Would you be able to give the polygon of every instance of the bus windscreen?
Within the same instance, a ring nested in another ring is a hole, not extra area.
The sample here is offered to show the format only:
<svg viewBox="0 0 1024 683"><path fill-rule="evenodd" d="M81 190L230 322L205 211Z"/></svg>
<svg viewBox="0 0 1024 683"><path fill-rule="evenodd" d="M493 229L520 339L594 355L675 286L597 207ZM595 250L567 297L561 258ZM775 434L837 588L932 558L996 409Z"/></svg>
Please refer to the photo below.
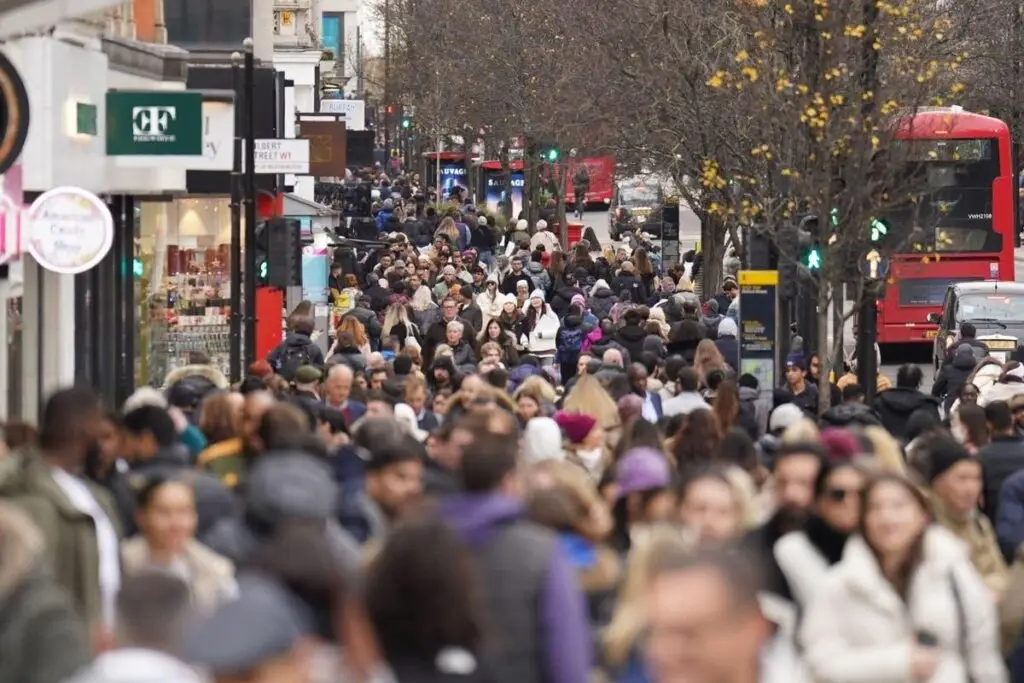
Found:
<svg viewBox="0 0 1024 683"><path fill-rule="evenodd" d="M993 228L993 182L999 175L999 150L996 140L983 138L962 140L909 140L900 143L906 166L900 184L919 192L918 201L890 211L887 217L892 243L907 253L922 251L947 252L998 252L1002 250L1002 237Z"/></svg>

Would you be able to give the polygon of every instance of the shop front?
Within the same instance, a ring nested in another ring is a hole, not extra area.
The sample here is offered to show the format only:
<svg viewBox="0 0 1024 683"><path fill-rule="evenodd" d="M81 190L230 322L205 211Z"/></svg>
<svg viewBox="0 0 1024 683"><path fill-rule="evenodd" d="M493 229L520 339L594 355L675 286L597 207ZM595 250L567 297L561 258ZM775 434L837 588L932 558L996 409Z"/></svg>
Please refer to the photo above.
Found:
<svg viewBox="0 0 1024 683"><path fill-rule="evenodd" d="M135 264L136 350L134 381L137 386L161 386L168 372L193 362L200 353L227 375L229 370L231 273L231 213L228 197L207 196L157 201L141 201L136 212L138 236Z"/></svg>

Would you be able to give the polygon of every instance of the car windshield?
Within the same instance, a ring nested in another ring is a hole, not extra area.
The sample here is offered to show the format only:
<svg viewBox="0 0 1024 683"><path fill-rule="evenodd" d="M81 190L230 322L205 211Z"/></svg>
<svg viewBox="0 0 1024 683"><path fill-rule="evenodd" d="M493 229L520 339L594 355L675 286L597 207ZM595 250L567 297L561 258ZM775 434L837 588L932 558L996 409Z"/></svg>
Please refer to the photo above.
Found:
<svg viewBox="0 0 1024 683"><path fill-rule="evenodd" d="M989 294L967 294L960 297L958 302L956 317L959 322L978 320L987 320L997 322L1024 322L1024 296L1017 294L1009 294L994 292Z"/></svg>
<svg viewBox="0 0 1024 683"><path fill-rule="evenodd" d="M649 185L635 184L621 185L619 189L620 195L620 200L623 205L642 206L649 206L658 203L660 197L657 187Z"/></svg>

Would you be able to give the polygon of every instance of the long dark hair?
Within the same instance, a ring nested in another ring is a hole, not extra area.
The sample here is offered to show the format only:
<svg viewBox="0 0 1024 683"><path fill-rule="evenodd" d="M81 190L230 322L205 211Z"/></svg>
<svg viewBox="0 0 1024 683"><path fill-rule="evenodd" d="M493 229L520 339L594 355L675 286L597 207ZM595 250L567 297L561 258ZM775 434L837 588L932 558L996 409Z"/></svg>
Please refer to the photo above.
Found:
<svg viewBox="0 0 1024 683"><path fill-rule="evenodd" d="M918 504L930 520L932 516L930 505L919 487L910 479L902 475L888 472L876 472L867 482L861 494L861 509L857 530L881 567L882 563L882 554L872 543L866 531L866 520L871 494L882 484L894 484L906 490ZM892 577L887 577L902 600L906 601L911 581L915 572L923 561L926 526L912 543L904 560Z"/></svg>
<svg viewBox="0 0 1024 683"><path fill-rule="evenodd" d="M684 474L694 468L705 465L718 459L718 448L721 438L721 432L717 417L711 410L702 409L691 412L686 418L674 438L672 453L679 471Z"/></svg>

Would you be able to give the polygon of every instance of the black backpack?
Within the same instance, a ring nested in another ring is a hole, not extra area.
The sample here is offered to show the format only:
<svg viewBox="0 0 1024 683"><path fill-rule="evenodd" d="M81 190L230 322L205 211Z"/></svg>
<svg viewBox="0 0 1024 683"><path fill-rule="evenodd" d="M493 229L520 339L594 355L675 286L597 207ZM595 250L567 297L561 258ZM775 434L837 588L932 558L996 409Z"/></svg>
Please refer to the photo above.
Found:
<svg viewBox="0 0 1024 683"><path fill-rule="evenodd" d="M311 359L309 351L309 344L299 346L287 345L279 358L278 363L277 374L289 382L294 381L297 370L302 366L311 364Z"/></svg>

